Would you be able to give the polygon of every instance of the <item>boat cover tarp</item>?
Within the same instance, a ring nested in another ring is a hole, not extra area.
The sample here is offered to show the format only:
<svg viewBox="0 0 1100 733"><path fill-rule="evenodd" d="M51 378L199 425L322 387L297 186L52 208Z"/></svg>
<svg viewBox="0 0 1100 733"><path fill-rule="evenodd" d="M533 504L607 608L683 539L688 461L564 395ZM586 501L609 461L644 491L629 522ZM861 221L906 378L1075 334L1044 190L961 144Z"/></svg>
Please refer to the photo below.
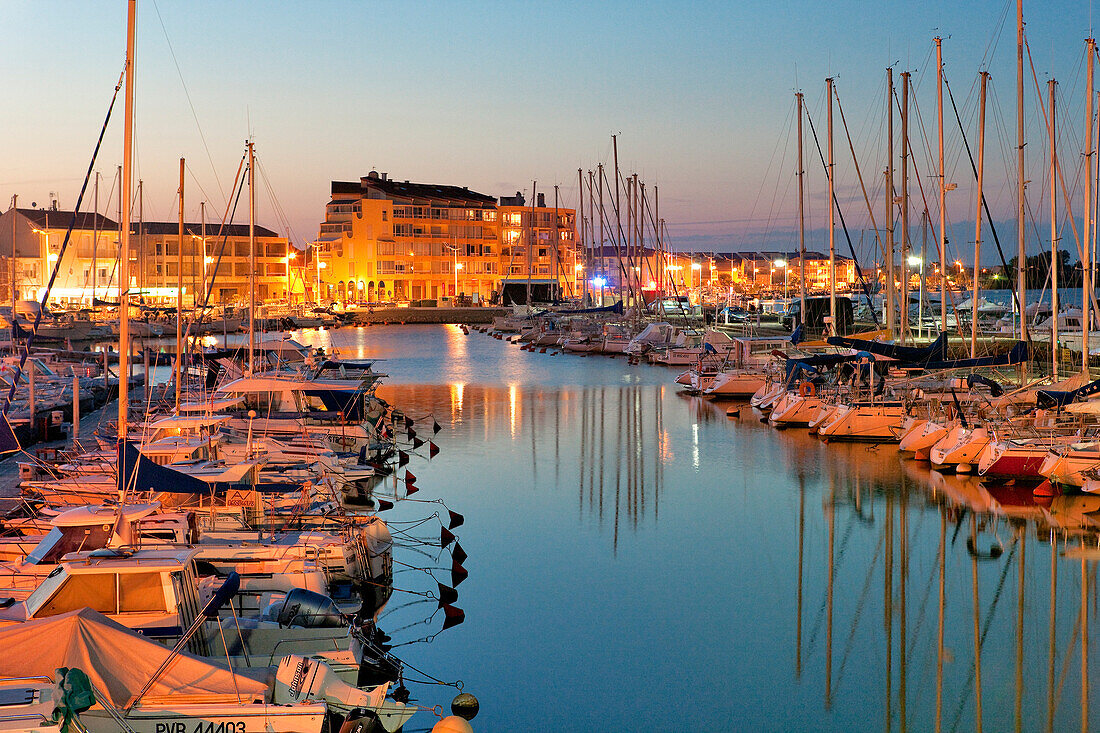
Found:
<svg viewBox="0 0 1100 733"><path fill-rule="evenodd" d="M968 359L933 361L922 362L920 366L929 370L961 369L982 367L1005 366L1020 364L1028 360L1029 354L1027 343L1018 340L1006 354Z"/></svg>
<svg viewBox="0 0 1100 733"><path fill-rule="evenodd" d="M895 359L901 362L922 364L932 362L942 363L947 361L947 335L944 331L933 343L926 347L911 347L894 344L840 336L834 336L826 339L828 344L868 352L876 355Z"/></svg>
<svg viewBox="0 0 1100 733"><path fill-rule="evenodd" d="M617 301L614 305L580 309L564 309L554 311L558 315L573 315L603 313L608 313L623 314L623 301Z"/></svg>
<svg viewBox="0 0 1100 733"><path fill-rule="evenodd" d="M118 491L140 492L149 491L154 492L187 493L209 495L212 490L211 485L199 479L155 463L141 454L132 442L119 443L119 466L124 466L125 470L118 471Z"/></svg>
<svg viewBox="0 0 1100 733"><path fill-rule="evenodd" d="M55 670L62 667L77 668L86 673L94 686L108 697L113 705L120 707L127 705L171 653L168 648L145 638L91 609L86 608L56 616L17 624L0 630L0 677L55 676ZM235 695L239 689L242 703L264 698L267 691L266 672L242 674L212 661L180 653L147 692L154 697L193 695Z"/></svg>
<svg viewBox="0 0 1100 733"><path fill-rule="evenodd" d="M1051 391L1074 391L1088 383L1089 379L1084 373L1079 372L1062 381L1049 385L1044 388L1038 387L1036 381L1030 386L1017 389L994 400L991 404L996 409L1001 409L1010 405L1017 405L1034 404L1037 399L1037 395L1040 390Z"/></svg>
<svg viewBox="0 0 1100 733"><path fill-rule="evenodd" d="M1062 407L1100 393L1100 380L1088 383L1076 389L1070 391L1048 390L1039 390L1036 395L1037 405L1041 407Z"/></svg>

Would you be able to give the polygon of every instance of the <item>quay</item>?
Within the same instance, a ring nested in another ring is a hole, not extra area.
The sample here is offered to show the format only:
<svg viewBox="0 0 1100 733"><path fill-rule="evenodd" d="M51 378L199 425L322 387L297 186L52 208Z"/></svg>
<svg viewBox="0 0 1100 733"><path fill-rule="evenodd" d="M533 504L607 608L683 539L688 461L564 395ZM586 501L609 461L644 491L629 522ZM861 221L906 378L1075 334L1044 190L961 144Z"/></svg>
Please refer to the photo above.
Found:
<svg viewBox="0 0 1100 733"><path fill-rule="evenodd" d="M494 307L462 307L443 306L439 307L389 307L370 310L356 310L350 313L348 323L353 325L449 324L487 324L492 322L493 318L507 315L512 311L508 308Z"/></svg>

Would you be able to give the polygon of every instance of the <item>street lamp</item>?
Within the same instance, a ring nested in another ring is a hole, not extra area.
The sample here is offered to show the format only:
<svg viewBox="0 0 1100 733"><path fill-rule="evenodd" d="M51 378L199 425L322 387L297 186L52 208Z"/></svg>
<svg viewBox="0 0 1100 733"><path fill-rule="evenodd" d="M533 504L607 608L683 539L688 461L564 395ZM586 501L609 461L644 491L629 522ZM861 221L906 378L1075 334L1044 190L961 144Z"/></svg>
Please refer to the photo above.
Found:
<svg viewBox="0 0 1100 733"><path fill-rule="evenodd" d="M291 263L297 257L296 253L287 251L289 252L285 259L287 286L287 294L288 306L291 302ZM288 249L290 246L288 242Z"/></svg>
<svg viewBox="0 0 1100 733"><path fill-rule="evenodd" d="M458 275L459 271L463 269L463 264L456 262L454 272L454 295L457 296L458 294Z"/></svg>
<svg viewBox="0 0 1100 733"><path fill-rule="evenodd" d="M788 262L781 258L775 260L773 264L777 267L783 269L784 273L784 297L785 301L789 297L788 284Z"/></svg>
<svg viewBox="0 0 1100 733"><path fill-rule="evenodd" d="M921 257L912 255L907 258L907 263L909 267L918 269L918 335L923 338L923 301L924 289L923 266L923 260ZM909 315L908 304L905 304L905 318L907 324ZM908 287L906 283L906 292Z"/></svg>
<svg viewBox="0 0 1100 733"><path fill-rule="evenodd" d="M693 276L696 283L696 288L701 287L701 264L696 262L692 262L691 268L694 272Z"/></svg>

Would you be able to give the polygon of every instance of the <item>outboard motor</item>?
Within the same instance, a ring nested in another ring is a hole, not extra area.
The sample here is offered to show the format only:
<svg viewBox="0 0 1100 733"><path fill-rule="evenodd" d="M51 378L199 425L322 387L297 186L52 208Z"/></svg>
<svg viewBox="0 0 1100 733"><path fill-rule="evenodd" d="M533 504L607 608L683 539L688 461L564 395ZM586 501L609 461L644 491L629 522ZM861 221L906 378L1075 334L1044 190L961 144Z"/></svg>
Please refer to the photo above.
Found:
<svg viewBox="0 0 1100 733"><path fill-rule="evenodd" d="M281 627L322 628L333 628L347 625L345 618L340 612L335 602L329 597L316 592L301 588L294 588L286 596L281 605L275 604L278 609L275 618Z"/></svg>

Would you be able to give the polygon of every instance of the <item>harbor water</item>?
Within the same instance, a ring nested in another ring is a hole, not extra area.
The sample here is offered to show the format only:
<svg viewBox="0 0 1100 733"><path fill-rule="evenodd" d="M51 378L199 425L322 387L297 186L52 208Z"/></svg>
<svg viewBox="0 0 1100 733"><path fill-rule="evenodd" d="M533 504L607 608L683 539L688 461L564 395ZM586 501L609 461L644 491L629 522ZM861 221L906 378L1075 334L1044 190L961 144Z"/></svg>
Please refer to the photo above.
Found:
<svg viewBox="0 0 1100 733"><path fill-rule="evenodd" d="M1084 730L1100 718L1089 702L1088 638L1096 625L1095 563L1072 555L1073 548L1096 545L1092 497L1058 497L1048 507L1033 505L1029 490L984 487L973 477L943 475L901 457L894 446L825 444L799 430L775 431L747 406L728 418L729 403L714 403L680 394L671 369L607 358L521 351L516 345L451 326L378 326L292 333L303 344L338 348L341 356L377 358L375 369L389 375L378 394L416 417L432 414L441 426L434 459L423 446L408 464L421 491L383 515L399 530L447 507L465 517L457 534L469 576L457 589L466 622L422 643L425 625L415 621L439 612L426 594L437 586L424 567L447 584L450 557L424 546L425 563L395 572L395 594L381 622L408 663L445 681L458 680L482 702L476 731L945 730Z"/></svg>

